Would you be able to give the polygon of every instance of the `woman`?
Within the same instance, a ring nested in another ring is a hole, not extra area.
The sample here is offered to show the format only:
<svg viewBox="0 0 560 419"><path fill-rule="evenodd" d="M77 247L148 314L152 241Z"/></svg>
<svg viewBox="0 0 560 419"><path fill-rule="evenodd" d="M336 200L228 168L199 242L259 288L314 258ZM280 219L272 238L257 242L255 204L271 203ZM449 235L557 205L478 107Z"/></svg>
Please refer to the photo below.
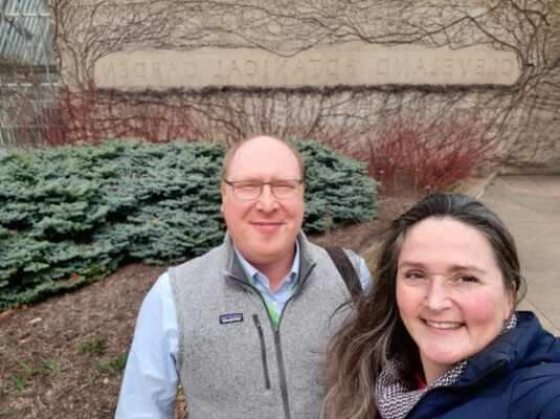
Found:
<svg viewBox="0 0 560 419"><path fill-rule="evenodd" d="M359 300L354 314L333 339L329 348L327 375L328 390L324 405L324 417L335 419L381 418L385 419L450 418L560 418L560 340L543 330L535 316L529 312L517 312L513 310L523 293L524 285L513 238L497 216L478 201L467 197L449 194L434 194L424 199L392 223L390 232L382 247L373 291Z"/></svg>

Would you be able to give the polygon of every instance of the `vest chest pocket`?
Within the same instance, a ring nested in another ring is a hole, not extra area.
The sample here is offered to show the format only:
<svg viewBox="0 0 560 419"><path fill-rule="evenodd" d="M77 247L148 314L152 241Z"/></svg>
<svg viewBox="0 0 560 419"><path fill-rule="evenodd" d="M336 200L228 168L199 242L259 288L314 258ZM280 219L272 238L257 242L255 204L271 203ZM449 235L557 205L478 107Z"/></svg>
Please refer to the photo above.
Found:
<svg viewBox="0 0 560 419"><path fill-rule="evenodd" d="M259 393L271 389L270 363L274 353L272 337L267 323L269 319L260 319L258 315L250 313L233 313L221 314L216 316L215 320L200 327L198 333L194 332L185 337L185 363L188 380L195 380L199 383L204 382L223 398L235 397L248 391Z"/></svg>

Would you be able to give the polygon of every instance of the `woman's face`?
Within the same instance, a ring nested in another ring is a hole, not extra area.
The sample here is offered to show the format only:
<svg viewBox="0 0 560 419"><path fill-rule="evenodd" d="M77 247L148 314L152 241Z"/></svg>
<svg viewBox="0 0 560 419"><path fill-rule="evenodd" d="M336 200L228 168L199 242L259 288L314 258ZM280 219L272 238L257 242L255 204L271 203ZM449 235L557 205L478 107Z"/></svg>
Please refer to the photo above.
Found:
<svg viewBox="0 0 560 419"><path fill-rule="evenodd" d="M475 228L449 217L426 219L413 226L406 235L399 255L396 286L397 303L403 323L418 347L427 382L431 383L457 362L469 357L485 348L502 330L513 309L513 293L505 287L502 273L495 259L494 253L487 238Z"/></svg>

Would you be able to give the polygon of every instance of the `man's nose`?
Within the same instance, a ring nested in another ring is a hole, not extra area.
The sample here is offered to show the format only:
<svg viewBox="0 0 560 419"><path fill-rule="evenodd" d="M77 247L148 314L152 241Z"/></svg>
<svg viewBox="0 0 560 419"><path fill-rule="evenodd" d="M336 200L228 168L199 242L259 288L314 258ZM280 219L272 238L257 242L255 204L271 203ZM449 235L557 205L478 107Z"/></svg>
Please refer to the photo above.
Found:
<svg viewBox="0 0 560 419"><path fill-rule="evenodd" d="M449 291L446 284L443 280L433 279L429 281L426 291L425 300L426 305L429 309L437 311L442 310L450 306L450 300Z"/></svg>
<svg viewBox="0 0 560 419"><path fill-rule="evenodd" d="M274 196L272 192L271 185L265 184L259 197L258 197L256 205L258 209L265 211L271 211L276 209L278 205L277 199Z"/></svg>

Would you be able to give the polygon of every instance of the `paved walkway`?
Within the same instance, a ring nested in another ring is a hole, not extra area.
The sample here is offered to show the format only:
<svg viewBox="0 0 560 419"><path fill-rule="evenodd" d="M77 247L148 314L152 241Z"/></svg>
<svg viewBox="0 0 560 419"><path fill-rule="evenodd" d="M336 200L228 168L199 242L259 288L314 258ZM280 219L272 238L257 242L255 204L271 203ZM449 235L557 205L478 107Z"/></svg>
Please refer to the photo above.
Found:
<svg viewBox="0 0 560 419"><path fill-rule="evenodd" d="M528 293L519 308L533 310L539 317L546 328L556 335L560 337L560 176L524 176L502 176L495 178L487 185L480 198L503 219L515 237L521 259L522 269L528 285Z"/></svg>

